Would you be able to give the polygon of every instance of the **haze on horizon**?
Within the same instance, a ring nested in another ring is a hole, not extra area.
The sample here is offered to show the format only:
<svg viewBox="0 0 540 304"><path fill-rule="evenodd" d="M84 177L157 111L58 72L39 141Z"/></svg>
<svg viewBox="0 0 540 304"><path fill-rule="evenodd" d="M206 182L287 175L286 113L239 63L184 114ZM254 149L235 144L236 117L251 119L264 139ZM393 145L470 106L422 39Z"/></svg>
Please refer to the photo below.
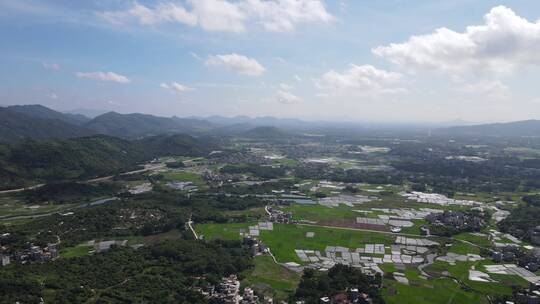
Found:
<svg viewBox="0 0 540 304"><path fill-rule="evenodd" d="M19 104L41 104L62 111L77 109L113 110L122 113L138 112L166 116L262 116L293 117L301 119L394 122L440 122L458 120L482 122L540 119L540 2L520 0L510 1L413 1L223 0L117 0L113 1L25 0L0 0L0 106Z"/></svg>

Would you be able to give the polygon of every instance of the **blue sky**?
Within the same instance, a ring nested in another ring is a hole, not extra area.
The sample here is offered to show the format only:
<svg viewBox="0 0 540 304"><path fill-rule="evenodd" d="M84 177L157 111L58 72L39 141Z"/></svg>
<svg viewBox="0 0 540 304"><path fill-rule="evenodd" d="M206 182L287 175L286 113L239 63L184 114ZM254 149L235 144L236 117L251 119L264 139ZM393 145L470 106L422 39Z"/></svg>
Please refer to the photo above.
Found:
<svg viewBox="0 0 540 304"><path fill-rule="evenodd" d="M250 0L178 0L144 1L102 0L70 1L0 0L0 105L40 103L59 110L86 109L114 110L122 113L139 112L170 116L235 115L293 117L308 119L363 121L448 121L458 119L481 122L540 118L540 69L540 1L482 1L464 0L448 1L390 0L386 1Z"/></svg>

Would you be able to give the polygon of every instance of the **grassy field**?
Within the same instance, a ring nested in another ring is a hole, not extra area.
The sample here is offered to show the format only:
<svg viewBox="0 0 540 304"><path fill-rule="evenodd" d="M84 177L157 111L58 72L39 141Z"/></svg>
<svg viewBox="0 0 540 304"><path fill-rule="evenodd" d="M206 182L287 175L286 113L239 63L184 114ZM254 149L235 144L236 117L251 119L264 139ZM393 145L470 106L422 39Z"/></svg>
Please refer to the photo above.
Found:
<svg viewBox="0 0 540 304"><path fill-rule="evenodd" d="M129 245L139 244L150 245L160 241L167 240L178 240L182 238L180 231L176 229L174 229L167 232L153 235L145 236L130 236L120 237L106 238L102 240L110 240L114 239L119 240L127 240ZM85 244L81 244L73 247L63 248L60 252L60 256L63 258L69 258L78 257L90 254L90 251L94 249L93 246L89 246Z"/></svg>
<svg viewBox="0 0 540 304"><path fill-rule="evenodd" d="M354 212L352 208L348 206L341 204L337 207L332 208L321 205L311 205L293 204L283 209L286 212L293 212L293 218L297 220L306 220L313 221L317 222L322 220L345 219L354 219L359 216L365 216L361 213Z"/></svg>
<svg viewBox="0 0 540 304"><path fill-rule="evenodd" d="M52 204L32 205L28 205L14 197L7 195L2 195L0 198L0 218L5 217L25 216L34 215L44 214L52 212L60 211L68 209L74 206L74 204L62 204L56 205Z"/></svg>
<svg viewBox="0 0 540 304"><path fill-rule="evenodd" d="M428 303L474 304L481 303L489 303L485 295L507 295L512 293L512 285L520 285L524 284L523 280L514 276L507 276L491 277L499 281L496 283L476 282L468 280L468 272L471 266L481 267L482 262L459 262L454 265L450 265L444 262L437 262L426 269L434 278L425 279L420 276L417 268L407 268L405 274L411 284L409 286L401 284L389 279L385 279L383 293L386 303L403 303L407 304ZM444 271L466 285L470 290L464 289L462 285L450 278L442 276Z"/></svg>
<svg viewBox="0 0 540 304"><path fill-rule="evenodd" d="M367 232L333 228L297 225L275 224L273 231L261 231L261 238L271 249L277 260L281 262L287 262L291 261L300 262L294 251L296 249L307 249L323 251L328 246L342 246L350 248L357 248L364 244L369 243L392 244L393 238L389 235L372 232ZM315 232L314 237L310 238L306 237L306 232Z"/></svg>
<svg viewBox="0 0 540 304"><path fill-rule="evenodd" d="M309 249L323 251L328 246L342 246L350 248L356 248L362 246L367 243L391 244L394 238L390 235L373 232L367 232L342 229L300 225L274 224L274 230L270 231L261 231L260 237L263 242L270 247L278 262L288 262L292 261L301 263L295 253L294 249ZM236 223L232 224L201 224L195 225L195 230L207 239L240 239L239 233L240 229L244 229L255 223ZM315 234L313 238L306 237L306 232L314 232Z"/></svg>
<svg viewBox="0 0 540 304"><path fill-rule="evenodd" d="M384 279L383 297L387 304L431 304L435 303L454 304L472 304L487 303L482 294L473 293L462 290L460 286L450 279L444 278L440 279L428 280L416 277L407 272L407 277L411 285L404 285L392 280Z"/></svg>
<svg viewBox="0 0 540 304"><path fill-rule="evenodd" d="M483 261L473 262L457 262L456 265L451 265L444 262L438 261L426 268L426 271L436 277L441 276L444 271L448 272L452 277L456 278L468 286L471 290L466 295L472 299L476 299L475 295L505 295L510 295L512 292L512 286L519 286L523 287L527 286L527 282L518 276L489 274L491 278L498 282L478 282L468 280L469 269L473 266L479 270L484 271L483 264L492 264L492 262L488 260ZM481 296L478 302L462 302L465 303L485 303L486 299L482 296ZM461 292L458 290L453 290L453 292L457 293ZM445 280L443 278L436 280Z"/></svg>
<svg viewBox="0 0 540 304"><path fill-rule="evenodd" d="M411 285L404 285L388 278L384 279L383 295L387 303L403 303L407 304L438 303L465 304L488 303L485 295L504 295L511 294L513 286L526 286L526 282L519 277L502 275L490 275L496 282L476 282L468 280L468 273L471 266L475 266L477 270L484 270L482 264L492 264L488 260L477 262L458 262L454 265L438 261L425 270L434 277L428 279L423 278L415 267L407 267L404 272ZM294 251L296 249L309 249L322 251L327 246L342 246L356 249L366 243L374 243L391 244L394 238L390 235L372 232L367 232L303 225L274 224L274 231L261 231L261 240L270 247L278 262L287 262L292 261L300 263ZM285 297L297 281L289 278L285 279L288 274L284 273L273 264L269 257L259 257L265 260L257 258L255 270L246 275L246 283L253 284L259 283L262 287L269 286ZM246 228L250 223L239 224L203 224L195 226L197 230L208 238L219 238L239 239L239 229ZM478 248L465 243L456 242L449 250L458 253L478 253ZM380 267L386 272L394 272L397 268L392 264L384 264ZM468 234L462 234L457 238L472 241L476 236ZM306 238L306 232L315 232L314 238ZM446 277L445 274L449 275L453 278Z"/></svg>
<svg viewBox="0 0 540 304"><path fill-rule="evenodd" d="M241 282L244 285L254 286L259 291L266 295L271 296L275 302L282 300L287 300L288 296L293 293L300 280L300 274L290 270L280 265L274 263L273 259L269 256L258 256L254 258L255 268L251 271L245 272L245 279Z"/></svg>
<svg viewBox="0 0 540 304"><path fill-rule="evenodd" d="M180 181L198 183L203 183L202 179L200 175L192 172L184 171L171 171L167 172L162 173L165 181Z"/></svg>
<svg viewBox="0 0 540 304"><path fill-rule="evenodd" d="M250 219L263 219L267 217L267 214L264 207L256 207L258 208L253 208L245 210L237 210L223 211L223 215L227 217L236 217L245 216L249 218Z"/></svg>
<svg viewBox="0 0 540 304"><path fill-rule="evenodd" d="M343 220L354 220L358 217L363 217L378 218L378 215L387 215L389 214L376 210L370 210L370 208L365 208L363 204L356 205L352 207L342 204L336 207L329 207L321 205L311 205L293 204L283 209L284 211L293 213L293 218L297 220L306 220L316 222L338 219ZM402 229L402 233L421 235L420 227L428 222L424 220L412 220L414 227L405 227ZM355 212L360 210L370 211L365 213L361 212Z"/></svg>
<svg viewBox="0 0 540 304"><path fill-rule="evenodd" d="M78 245L73 247L65 248L60 251L60 257L65 258L72 258L84 256L90 254L90 251L93 250L93 246L82 245Z"/></svg>
<svg viewBox="0 0 540 304"><path fill-rule="evenodd" d="M239 223L225 224L207 223L205 224L195 224L194 228L199 235L205 239L210 240L214 239L235 240L240 239L239 233L240 229L247 229L249 225L254 225L257 223Z"/></svg>
<svg viewBox="0 0 540 304"><path fill-rule="evenodd" d="M480 253L480 249L478 247L471 245L467 243L459 242L460 241L453 243L451 247L449 248L449 252L455 253L458 254L462 254L464 255L468 253L474 254L478 254Z"/></svg>
<svg viewBox="0 0 540 304"><path fill-rule="evenodd" d="M388 194L386 195L381 195L381 200L372 201L360 205L362 209L368 210L370 208L410 208L414 209L427 208L435 209L454 210L465 210L470 209L470 207L462 206L457 205L445 206L434 204L423 203L412 201L406 201L405 198L397 194ZM367 195L375 195L372 193L361 193Z"/></svg>
<svg viewBox="0 0 540 304"><path fill-rule="evenodd" d="M457 235L453 236L454 239L460 240L467 241L482 247L491 247L491 243L488 238L487 236L482 236L474 235L470 233L462 233Z"/></svg>
<svg viewBox="0 0 540 304"><path fill-rule="evenodd" d="M276 163L288 166L296 166L299 162L297 160L293 159L285 158L281 158L283 159L279 159L275 160Z"/></svg>

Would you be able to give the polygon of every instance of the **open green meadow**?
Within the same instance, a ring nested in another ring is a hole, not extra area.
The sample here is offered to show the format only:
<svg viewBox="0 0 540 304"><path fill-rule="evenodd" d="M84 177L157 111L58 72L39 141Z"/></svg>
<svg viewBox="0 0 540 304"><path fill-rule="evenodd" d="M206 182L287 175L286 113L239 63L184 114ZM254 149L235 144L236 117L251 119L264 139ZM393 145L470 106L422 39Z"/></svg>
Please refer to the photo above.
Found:
<svg viewBox="0 0 540 304"><path fill-rule="evenodd" d="M477 254L479 254L481 249L468 243L457 241L452 244L453 245L449 248L449 252L465 255L468 253Z"/></svg>
<svg viewBox="0 0 540 304"><path fill-rule="evenodd" d="M466 241L477 245L481 247L486 247L486 248L491 246L491 243L487 236L481 236L475 235L471 233L463 233L453 236L453 239Z"/></svg>
<svg viewBox="0 0 540 304"><path fill-rule="evenodd" d="M252 286L259 291L266 295L273 297L275 301L286 300L290 294L294 292L300 280L301 275L278 264L276 264L270 256L258 256L254 258L255 268L252 270L244 274L245 278L242 282L242 284Z"/></svg>
<svg viewBox="0 0 540 304"><path fill-rule="evenodd" d="M165 181L180 181L184 182L203 183L202 179L200 175L192 172L186 171L170 171L162 173Z"/></svg>
<svg viewBox="0 0 540 304"><path fill-rule="evenodd" d="M148 245L156 244L161 241L170 240L178 240L182 239L182 233L177 229L172 229L170 231L153 235L144 236L138 235L119 237L107 238L100 241L113 239L118 240L127 240L129 246L137 244ZM94 246L84 243L76 246L64 248L60 250L60 257L65 258L70 258L79 257L91 254L94 249Z"/></svg>
<svg viewBox="0 0 540 304"><path fill-rule="evenodd" d="M79 257L87 255L89 255L91 250L93 250L93 246L83 245L79 245L77 246L71 247L60 250L60 257L65 258L72 258Z"/></svg>
<svg viewBox="0 0 540 304"><path fill-rule="evenodd" d="M230 240L237 240L241 238L239 234L240 230L246 230L250 225L254 225L257 223L229 223L225 224L211 223L207 223L203 224L195 224L194 228L198 235L204 239L209 240L215 239Z"/></svg>
<svg viewBox="0 0 540 304"><path fill-rule="evenodd" d="M293 204L282 209L286 212L292 212L294 220L303 220L312 222L329 221L337 219L342 220L349 220L353 221L358 217L378 218L378 215L388 215L388 214L378 210L371 210L371 208L367 208L362 204L355 205L351 207L344 204L340 204L335 207L329 207L317 204L318 205ZM428 222L422 219L423 220L412 220L414 227L403 227L401 233L421 235L420 227ZM384 204L384 202L381 202L382 206L377 206L377 208L390 208ZM367 211L365 212L358 212L360 211Z"/></svg>
<svg viewBox="0 0 540 304"><path fill-rule="evenodd" d="M299 220L306 220L313 221L317 222L322 220L345 219L354 219L359 216L363 216L363 213L353 212L354 208L341 204L337 207L328 207L321 205L313 205L293 204L282 209L286 212L292 212L294 219Z"/></svg>

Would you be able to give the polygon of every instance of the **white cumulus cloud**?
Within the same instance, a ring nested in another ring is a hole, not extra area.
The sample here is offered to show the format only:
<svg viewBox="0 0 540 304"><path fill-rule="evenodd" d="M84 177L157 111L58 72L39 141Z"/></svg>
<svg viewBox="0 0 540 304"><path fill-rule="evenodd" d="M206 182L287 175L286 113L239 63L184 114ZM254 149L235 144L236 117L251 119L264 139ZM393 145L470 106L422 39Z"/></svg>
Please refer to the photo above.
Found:
<svg viewBox="0 0 540 304"><path fill-rule="evenodd" d="M122 83L129 83L130 81L127 77L113 72L106 72L99 71L95 72L78 72L74 74L79 78L84 78L97 80L102 81L104 81Z"/></svg>
<svg viewBox="0 0 540 304"><path fill-rule="evenodd" d="M160 3L154 8L147 7L138 3L134 3L132 7L123 11L114 11L104 12L100 14L104 19L114 24L122 24L134 21L142 25L151 25L163 22L177 22L192 26L197 25L197 16L189 12L183 7L174 3Z"/></svg>
<svg viewBox="0 0 540 304"><path fill-rule="evenodd" d="M540 21L531 22L519 16L512 10L504 6L493 7L484 18L485 23L481 25L468 26L464 32L458 32L442 27L427 35L412 36L405 42L376 47L372 50L374 54L385 58L398 65L411 70L437 70L454 73L475 72L486 72L507 73L523 66L540 64Z"/></svg>
<svg viewBox="0 0 540 304"><path fill-rule="evenodd" d="M281 103L286 104L293 104L301 102L302 100L301 98L286 90L281 89L277 92L276 96L276 100Z"/></svg>
<svg viewBox="0 0 540 304"><path fill-rule="evenodd" d="M245 13L239 8L237 4L228 1L220 0L190 0L189 2L193 8L193 12L198 18L199 24L204 30L213 31L245 32L245 27L244 22L247 17Z"/></svg>
<svg viewBox="0 0 540 304"><path fill-rule="evenodd" d="M317 86L329 95L343 93L351 93L363 95L367 95L402 92L404 89L397 87L401 78L401 74L380 69L378 69L371 65L357 65L351 64L347 69L342 72L331 70L322 75L316 82Z"/></svg>
<svg viewBox="0 0 540 304"><path fill-rule="evenodd" d="M205 65L210 66L223 66L229 69L245 75L252 76L258 76L264 73L266 70L261 64L254 59L241 55L234 53L229 54L221 55L212 55L205 61Z"/></svg>
<svg viewBox="0 0 540 304"><path fill-rule="evenodd" d="M242 0L238 1L224 0L186 0L190 9L178 3L170 2L162 2L153 7L143 5L136 2L130 7L124 10L103 12L98 14L107 21L113 24L124 24L134 22L144 25L152 25L167 22L181 23L190 26L198 26L207 31L245 32L249 24L261 25L267 31L279 32L292 31L298 23L329 23L336 18L326 10L324 1L320 0Z"/></svg>
<svg viewBox="0 0 540 304"><path fill-rule="evenodd" d="M164 83L160 84L160 87L166 89L181 93L188 91L193 90L193 89L187 86L180 84L176 82L173 82L169 84Z"/></svg>
<svg viewBox="0 0 540 304"><path fill-rule="evenodd" d="M255 17L263 26L267 31L280 32L285 32L294 30L296 24L303 23L314 23L318 22L325 23L329 23L335 19L326 9L323 1L309 0L278 0L274 1L258 0L246 0L240 4L248 14Z"/></svg>

